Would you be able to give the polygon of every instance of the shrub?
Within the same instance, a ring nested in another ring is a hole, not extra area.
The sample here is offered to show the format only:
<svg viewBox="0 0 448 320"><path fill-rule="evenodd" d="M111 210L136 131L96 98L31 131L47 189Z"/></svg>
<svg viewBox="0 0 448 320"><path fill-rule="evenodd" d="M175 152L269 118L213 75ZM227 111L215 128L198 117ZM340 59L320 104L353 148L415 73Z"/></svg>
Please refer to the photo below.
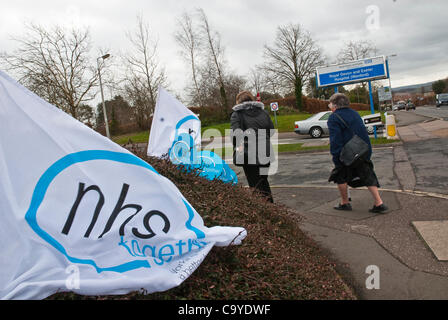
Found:
<svg viewBox="0 0 448 320"><path fill-rule="evenodd" d="M229 120L229 115L228 115L219 107L189 107L190 110L194 113L198 115L199 115L199 119L201 120L201 126L204 126L203 127L230 121Z"/></svg>
<svg viewBox="0 0 448 320"><path fill-rule="evenodd" d="M112 121L109 121L109 129L111 134L114 135L121 135L125 134L138 132L143 130L147 130L149 131L151 124L151 120L148 125L143 128L140 127L136 122L124 124L116 123L114 128L112 131ZM102 124L95 128L97 132L105 136L106 134L106 130L104 124Z"/></svg>
<svg viewBox="0 0 448 320"><path fill-rule="evenodd" d="M329 102L327 100L323 100L302 96L303 106L303 111L313 114L323 111L327 111ZM282 99L278 99L270 100L264 102L266 107L269 107L271 102L278 102L280 106L297 109L296 104L296 100L294 96L290 96ZM350 103L350 107L357 111L364 110L368 110L370 109L369 105L365 104L357 103Z"/></svg>
<svg viewBox="0 0 448 320"><path fill-rule="evenodd" d="M350 109L351 108L357 111L368 110L370 110L370 105L366 104L358 103L351 103L350 105Z"/></svg>

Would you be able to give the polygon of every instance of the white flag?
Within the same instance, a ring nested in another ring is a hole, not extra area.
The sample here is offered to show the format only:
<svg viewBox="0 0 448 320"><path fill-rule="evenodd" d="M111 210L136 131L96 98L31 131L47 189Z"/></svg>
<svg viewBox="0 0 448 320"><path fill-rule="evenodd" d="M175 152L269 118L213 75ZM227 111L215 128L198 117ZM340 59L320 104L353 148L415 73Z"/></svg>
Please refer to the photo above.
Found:
<svg viewBox="0 0 448 320"><path fill-rule="evenodd" d="M150 156L161 157L167 155L174 164L181 165L186 168L199 170L201 176L210 180L219 179L227 183L231 183L236 184L238 180L237 176L233 170L228 166L222 158L213 152L206 150L201 152L201 124L199 118L178 100L172 96L160 86L151 128L147 154Z"/></svg>
<svg viewBox="0 0 448 320"><path fill-rule="evenodd" d="M149 137L147 154L150 156L161 157L167 154L172 146L176 138L177 137L183 134L187 134L192 137L196 148L200 149L201 143L201 124L199 119L195 114L169 93L161 87L159 87L158 95Z"/></svg>
<svg viewBox="0 0 448 320"><path fill-rule="evenodd" d="M155 171L152 166L38 97L0 71L0 254L0 299L42 299L56 292L69 291L89 295L123 294L143 288L149 292L163 291L179 285L195 270L214 245L240 244L247 232L241 227L205 227L202 219L172 182Z"/></svg>

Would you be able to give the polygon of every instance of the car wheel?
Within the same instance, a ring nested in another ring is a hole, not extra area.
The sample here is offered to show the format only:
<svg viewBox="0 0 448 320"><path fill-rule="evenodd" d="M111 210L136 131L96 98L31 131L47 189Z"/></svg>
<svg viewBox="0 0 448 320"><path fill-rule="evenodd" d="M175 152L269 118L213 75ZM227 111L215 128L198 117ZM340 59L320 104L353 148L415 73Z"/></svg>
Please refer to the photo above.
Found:
<svg viewBox="0 0 448 320"><path fill-rule="evenodd" d="M366 126L368 134L373 134L374 132L374 127L372 126L368 126L367 128Z"/></svg>
<svg viewBox="0 0 448 320"><path fill-rule="evenodd" d="M319 138L321 137L323 132L321 128L319 127L314 127L310 129L310 136L313 138Z"/></svg>

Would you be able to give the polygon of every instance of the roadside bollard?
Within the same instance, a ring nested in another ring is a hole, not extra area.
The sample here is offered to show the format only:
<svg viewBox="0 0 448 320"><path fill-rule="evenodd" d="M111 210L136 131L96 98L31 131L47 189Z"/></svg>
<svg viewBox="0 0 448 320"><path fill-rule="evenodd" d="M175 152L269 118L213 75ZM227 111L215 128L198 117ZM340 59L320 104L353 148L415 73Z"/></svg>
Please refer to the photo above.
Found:
<svg viewBox="0 0 448 320"><path fill-rule="evenodd" d="M394 115L391 115L387 114L385 118L386 125L386 129L387 139L398 139Z"/></svg>

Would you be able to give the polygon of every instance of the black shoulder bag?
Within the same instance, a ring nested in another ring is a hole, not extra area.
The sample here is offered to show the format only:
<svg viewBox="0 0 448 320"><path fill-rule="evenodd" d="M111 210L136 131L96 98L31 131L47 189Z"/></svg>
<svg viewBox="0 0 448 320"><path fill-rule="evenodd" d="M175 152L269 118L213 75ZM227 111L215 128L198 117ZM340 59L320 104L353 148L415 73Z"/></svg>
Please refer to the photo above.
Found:
<svg viewBox="0 0 448 320"><path fill-rule="evenodd" d="M339 156L339 160L345 165L343 166L349 166L353 164L357 160L361 157L365 155L369 152L369 147L367 143L357 135L354 132L340 116L336 113L334 113L342 122L345 126L347 128L353 133L353 137L344 145Z"/></svg>

